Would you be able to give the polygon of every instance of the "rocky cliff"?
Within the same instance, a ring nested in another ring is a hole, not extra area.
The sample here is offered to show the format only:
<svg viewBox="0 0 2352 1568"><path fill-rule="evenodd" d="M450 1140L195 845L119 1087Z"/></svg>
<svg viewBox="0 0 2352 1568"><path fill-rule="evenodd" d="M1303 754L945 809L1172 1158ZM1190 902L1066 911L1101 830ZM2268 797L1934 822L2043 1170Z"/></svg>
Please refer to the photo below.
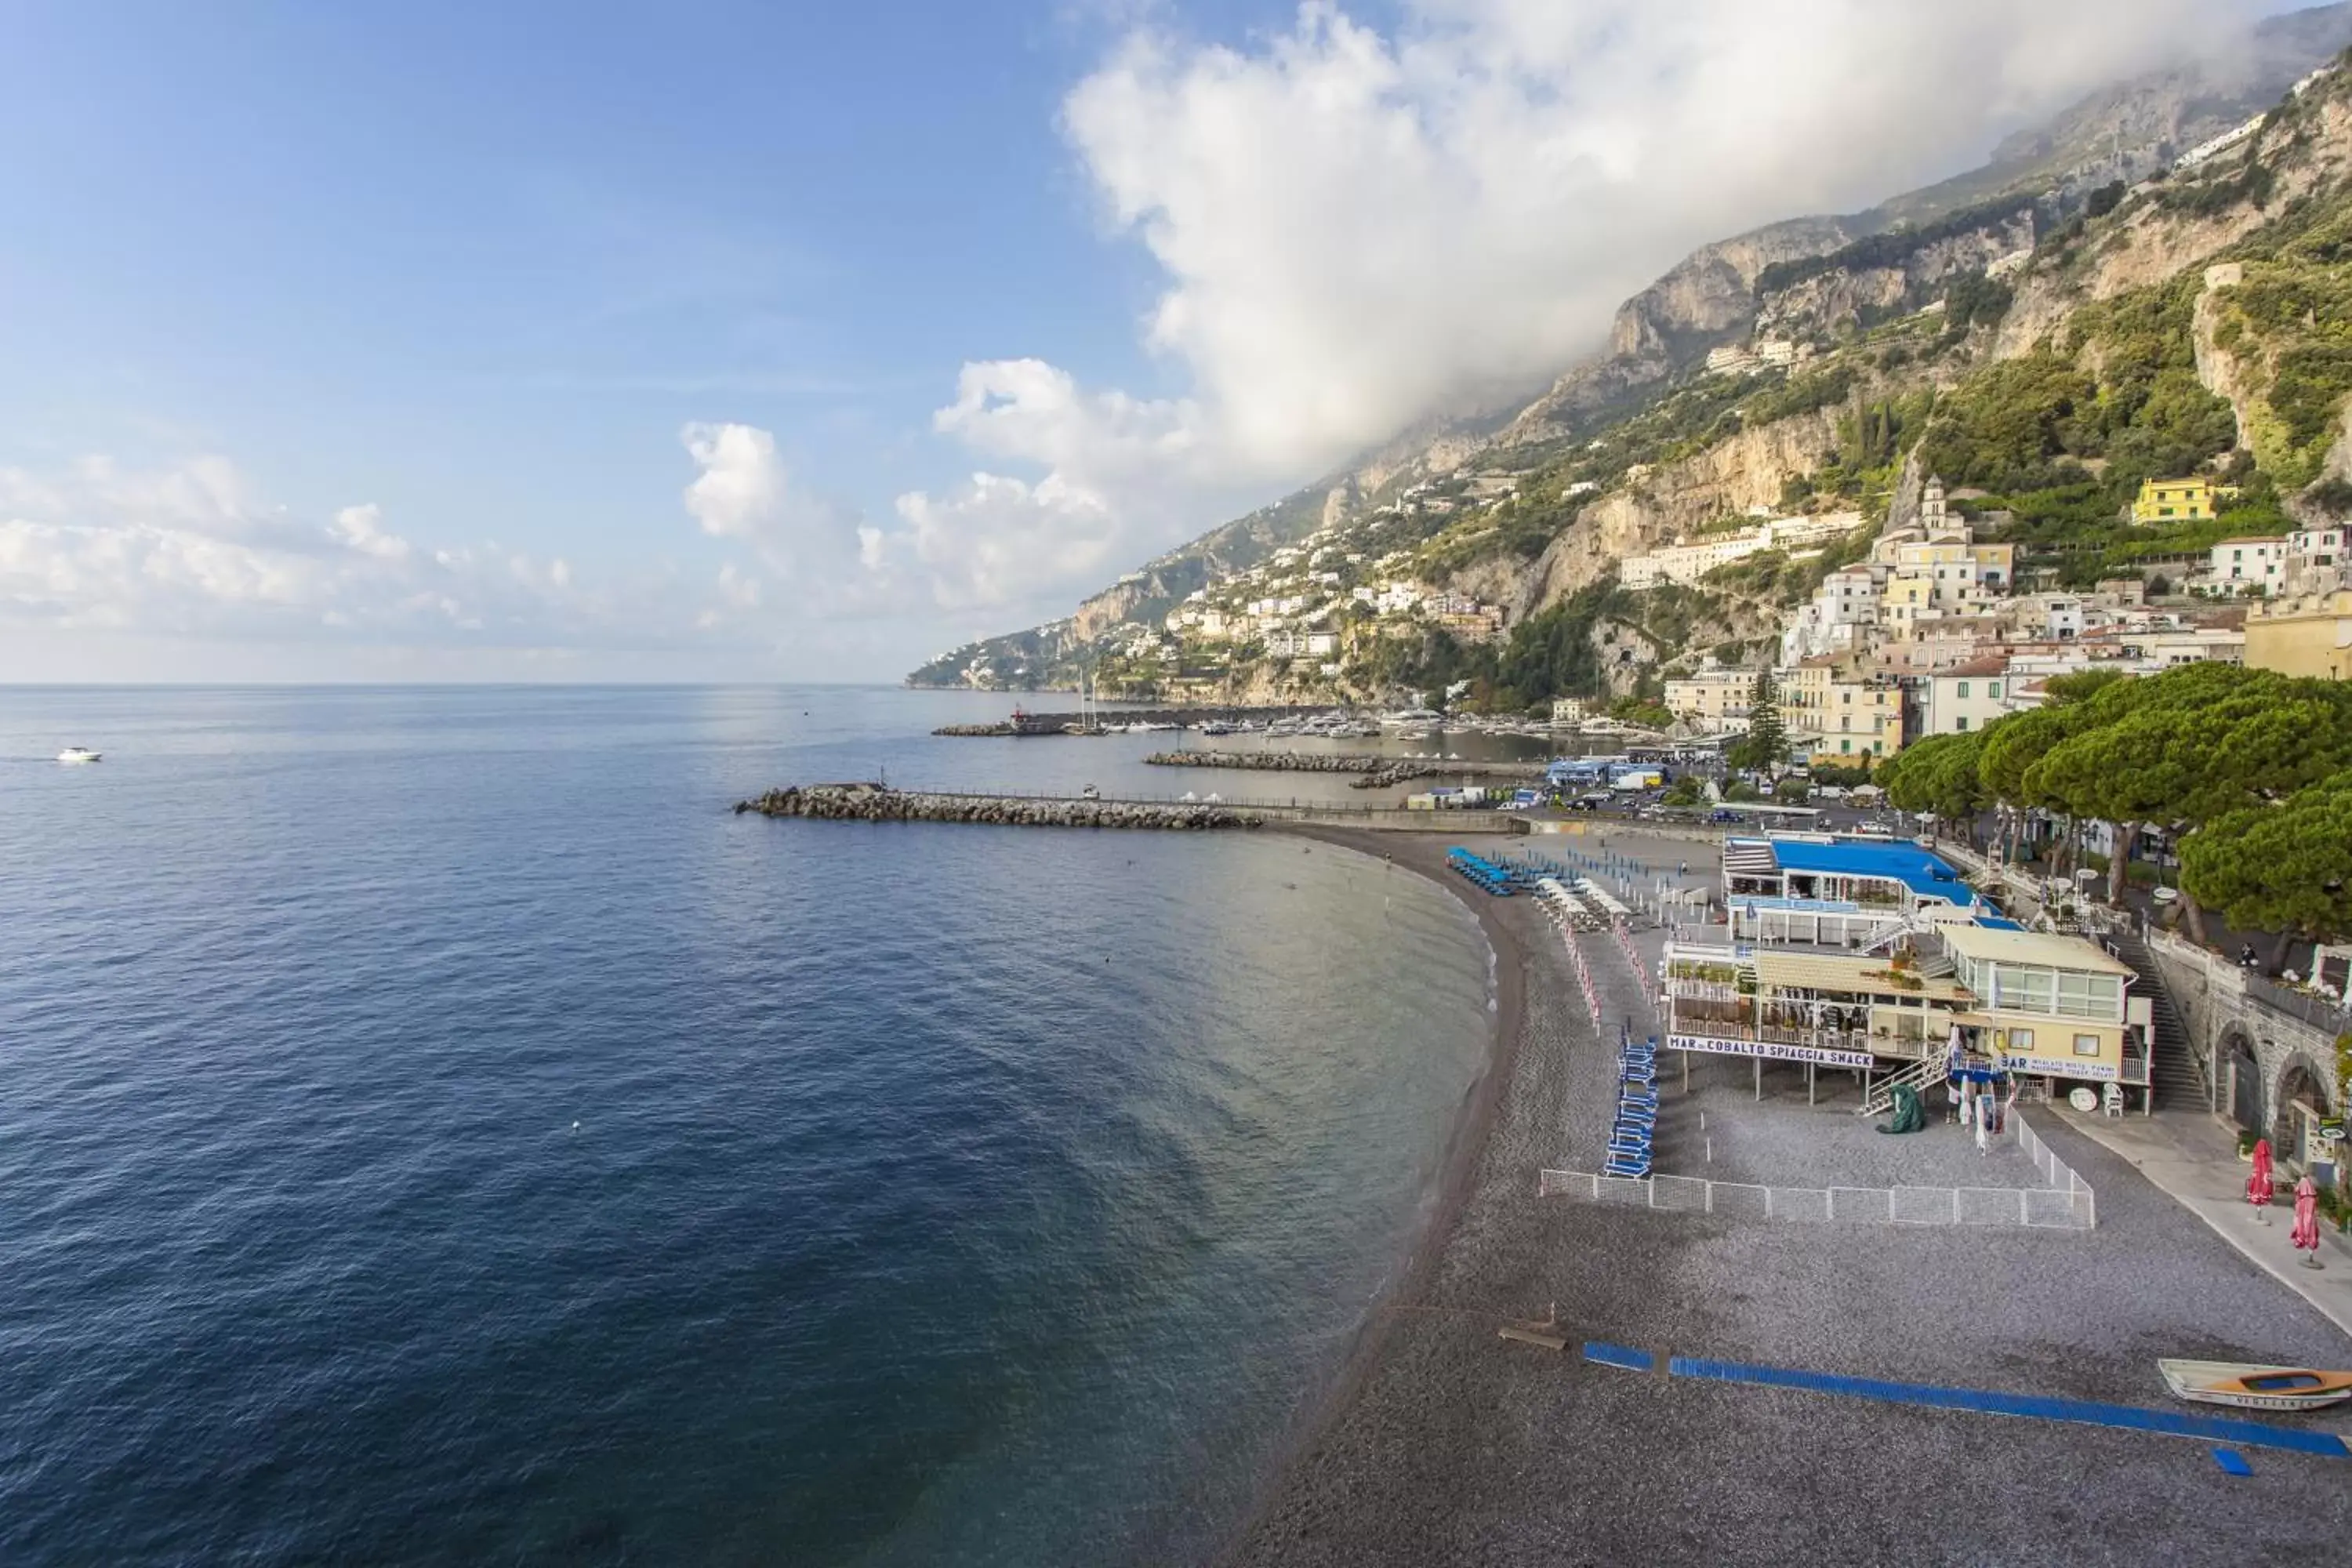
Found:
<svg viewBox="0 0 2352 1568"><path fill-rule="evenodd" d="M1689 384L1710 348L1760 336L1828 345L1937 302L1954 282L2040 247L1984 352L2013 358L2053 339L2079 306L2179 273L2235 243L2336 173L2314 162L2250 205L2144 202L2089 249L2067 249L2091 192L2116 179L2140 181L2192 145L2259 112L2352 40L2352 4L2274 19L2208 60L2095 93L2046 126L2005 141L1984 167L1851 216L1798 218L1700 248L1619 309L1606 347L1518 409L1438 412L1349 468L1162 556L1083 604L1069 621L973 645L916 672L913 682L1023 684L1066 681L1071 657L1122 624L1153 625L1186 595L1322 527L1348 521L1407 484L1473 468L1517 473L1557 457ZM1576 507L1560 507L1551 538L1533 555L1469 555L1450 570L1449 584L1524 618L1601 578L1616 562L1719 514L1777 502L1790 479L1811 473L1838 452L1837 414L1818 410L1742 427ZM2330 144L2343 126L2266 129L2257 158L2293 163L2282 137ZM1228 681L1229 697L1297 693L1295 682L1248 670ZM1913 368L1893 377L1903 385L1934 381L1937 371ZM1762 286L1794 262L1801 275L1781 287ZM2199 363L2219 363L2208 341Z"/></svg>

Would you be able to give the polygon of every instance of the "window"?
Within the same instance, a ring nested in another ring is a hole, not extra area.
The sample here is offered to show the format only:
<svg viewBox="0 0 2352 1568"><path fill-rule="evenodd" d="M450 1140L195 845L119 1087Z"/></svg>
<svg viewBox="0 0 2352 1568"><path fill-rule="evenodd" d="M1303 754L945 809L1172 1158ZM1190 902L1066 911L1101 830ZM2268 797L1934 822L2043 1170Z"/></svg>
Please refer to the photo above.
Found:
<svg viewBox="0 0 2352 1568"><path fill-rule="evenodd" d="M2031 1028L2012 1028L2005 1032L1996 1031L1996 1044L2012 1053L2026 1053L2033 1049L2034 1033Z"/></svg>
<svg viewBox="0 0 2352 1568"><path fill-rule="evenodd" d="M2055 1011L2061 1016L2114 1020L2121 1016L2122 985L2118 976L2066 973L2060 973L2058 978Z"/></svg>
<svg viewBox="0 0 2352 1568"><path fill-rule="evenodd" d="M2075 1034L2073 1037L2073 1053L2079 1057L2096 1057L2102 1054L2101 1037L2094 1034Z"/></svg>
<svg viewBox="0 0 2352 1568"><path fill-rule="evenodd" d="M1970 696L1970 683L1966 679L1958 681L1957 694L1959 699L1966 700Z"/></svg>
<svg viewBox="0 0 2352 1568"><path fill-rule="evenodd" d="M2001 695L2001 683L1998 681L1988 682L1987 694L1989 698L1998 700Z"/></svg>
<svg viewBox="0 0 2352 1568"><path fill-rule="evenodd" d="M1956 721L1956 732L1968 732L1969 726L1969 722L1968 715L1959 715Z"/></svg>
<svg viewBox="0 0 2352 1568"><path fill-rule="evenodd" d="M2003 964L1994 966L1994 1009L2044 1013L2052 1012L2055 999L2053 972Z"/></svg>

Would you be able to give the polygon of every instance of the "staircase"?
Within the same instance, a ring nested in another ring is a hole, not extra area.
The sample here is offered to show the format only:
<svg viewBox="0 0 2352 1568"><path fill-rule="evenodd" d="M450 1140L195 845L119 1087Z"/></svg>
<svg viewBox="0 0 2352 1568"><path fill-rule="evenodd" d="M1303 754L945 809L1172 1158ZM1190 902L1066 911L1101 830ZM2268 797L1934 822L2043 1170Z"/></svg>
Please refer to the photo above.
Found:
<svg viewBox="0 0 2352 1568"><path fill-rule="evenodd" d="M2137 932L2117 930L2106 938L2118 957L2134 970L2140 983L2134 993L2151 998L2154 1106L2159 1110L2205 1110L2210 1106L2210 1089L2187 1030L2148 947Z"/></svg>
<svg viewBox="0 0 2352 1568"><path fill-rule="evenodd" d="M1918 1060L1885 1078L1875 1079L1856 1114L1865 1116L1879 1114L1892 1108L1895 1089L1902 1087L1911 1088L1925 1099L1928 1086L1943 1081L1947 1069L1947 1058L1941 1051Z"/></svg>

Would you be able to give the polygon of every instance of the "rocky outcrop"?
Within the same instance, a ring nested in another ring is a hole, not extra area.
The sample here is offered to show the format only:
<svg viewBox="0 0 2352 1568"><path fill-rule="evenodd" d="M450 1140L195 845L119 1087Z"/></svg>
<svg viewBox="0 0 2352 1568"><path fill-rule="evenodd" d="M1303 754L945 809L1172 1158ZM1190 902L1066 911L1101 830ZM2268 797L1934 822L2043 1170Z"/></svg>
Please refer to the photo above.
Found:
<svg viewBox="0 0 2352 1568"><path fill-rule="evenodd" d="M1952 279L1982 273L1996 261L2032 247L2037 235L2031 204L2021 204L2017 209L1979 227L1920 246L1895 264L1833 268L1766 298L1757 313L1757 336L1802 340L1830 335L1923 310L1942 297Z"/></svg>
<svg viewBox="0 0 2352 1568"><path fill-rule="evenodd" d="M2021 281L2016 299L1995 340L1995 353L2003 359L2023 355L2049 342L2081 302L2105 299L2166 279L2207 263L2280 216L2300 198L2332 185L2352 173L2352 94L2340 76L2325 80L2253 138L2246 153L2224 155L2211 165L2158 187L2091 250L2059 264L2038 261ZM2242 199L2217 212L2198 216L2164 205L2167 195L2228 181L2245 160L2260 163L2273 174L2259 200Z"/></svg>
<svg viewBox="0 0 2352 1568"><path fill-rule="evenodd" d="M1682 461L1662 467L1641 482L1584 508L1576 524L1561 533L1528 572L1511 605L1514 621L1536 614L1607 574L1626 556L1641 554L1711 519L1755 506L1775 504L1789 479L1814 472L1838 451L1835 415L1825 409L1749 429Z"/></svg>
<svg viewBox="0 0 2352 1568"><path fill-rule="evenodd" d="M2237 356L2216 342L2215 333L2221 317L2222 291L2236 285L2242 279L2242 267L2225 263L2208 268L2205 289L2199 296L2193 310L2191 341L2199 379L2207 390L2231 403L2236 425L2235 445L2247 446L2256 412L2256 392Z"/></svg>
<svg viewBox="0 0 2352 1568"><path fill-rule="evenodd" d="M1747 336L1756 319L1756 281L1768 265L1831 252L1857 236L1843 219L1808 216L1702 247L1618 310L1605 353L1570 371L1513 419L1496 439L1505 446L1557 440L1574 435L1591 416L1622 404L1629 395L1665 380L1675 369L1716 345Z"/></svg>
<svg viewBox="0 0 2352 1568"><path fill-rule="evenodd" d="M736 814L753 812L772 816L862 822L947 822L1009 826L1171 830L1254 828L1263 824L1261 816L1213 805L1172 805L950 795L893 790L877 783L786 786L735 805Z"/></svg>

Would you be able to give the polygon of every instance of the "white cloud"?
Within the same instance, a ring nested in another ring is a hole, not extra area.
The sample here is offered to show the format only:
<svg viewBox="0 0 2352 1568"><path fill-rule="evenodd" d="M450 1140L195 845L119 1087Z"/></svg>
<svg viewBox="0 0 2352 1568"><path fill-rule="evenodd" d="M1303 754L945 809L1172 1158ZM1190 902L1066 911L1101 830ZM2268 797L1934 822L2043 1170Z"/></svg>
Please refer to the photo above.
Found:
<svg viewBox="0 0 2352 1568"><path fill-rule="evenodd" d="M694 424L681 431L681 441L700 471L683 491L684 505L705 532L748 545L768 574L791 584L793 612L808 619L836 620L993 609L1046 602L1106 568L1127 536L1099 496L1057 471L1034 483L982 470L945 496L913 491L898 498L893 519L879 523L802 491L779 453L772 432L742 424ZM1081 401L1067 378L1035 362L969 371L957 405L938 415L939 424L982 447L1022 450L1055 440L1056 424L1068 419L1102 438L1086 452L1131 450L1134 472L1163 458L1166 440L1181 437L1164 411L1120 398ZM710 626L761 607L761 585L729 564L720 577L720 604L703 618Z"/></svg>
<svg viewBox="0 0 2352 1568"><path fill-rule="evenodd" d="M142 469L96 455L48 473L0 468L0 630L14 627L231 641L321 637L390 645L557 647L672 647L689 637L699 598L663 570L636 574L618 586L582 584L569 562L484 545L424 549L385 528L381 509L369 503L341 508L326 524L310 524L260 499L235 464L213 455Z"/></svg>
<svg viewBox="0 0 2352 1568"><path fill-rule="evenodd" d="M1134 28L1065 101L1064 130L1117 232L1139 237L1166 276L1142 338L1190 377L1189 396L1153 402L1082 387L1067 372L1034 359L966 364L935 426L993 460L1040 471L1025 508L978 492L901 500L901 517L1034 530L1035 495L1054 483L1100 505L1064 542L1132 535L1147 551L1216 521L1209 489L1300 482L1441 407L1541 383L1597 343L1616 304L1697 245L1785 216L1859 207L1974 163L2000 132L2122 75L2164 61L2252 5L2198 0L1979 0L1969 5L1863 0L1417 0L1387 34L1323 0L1310 0L1288 29L1240 48L1186 41L1156 26Z"/></svg>
<svg viewBox="0 0 2352 1568"><path fill-rule="evenodd" d="M686 426L680 437L701 472L685 491L686 506L707 534L725 538L758 539L778 524L786 493L786 478L771 433L744 424L696 424Z"/></svg>
<svg viewBox="0 0 2352 1568"><path fill-rule="evenodd" d="M1077 583L1088 582L1110 567L1122 531L1103 499L1055 472L1035 483L982 471L945 498L912 491L898 498L896 510L904 528L891 534L867 530L865 556L877 569L902 571L920 581L933 604L950 610L993 608L1031 602Z"/></svg>

